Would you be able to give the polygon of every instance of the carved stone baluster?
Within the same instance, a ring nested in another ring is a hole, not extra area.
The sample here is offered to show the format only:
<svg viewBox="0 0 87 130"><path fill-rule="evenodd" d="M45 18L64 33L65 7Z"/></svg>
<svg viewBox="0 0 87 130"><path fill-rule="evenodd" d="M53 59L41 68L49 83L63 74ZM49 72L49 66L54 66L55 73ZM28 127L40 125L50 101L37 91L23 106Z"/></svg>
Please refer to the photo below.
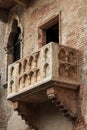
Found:
<svg viewBox="0 0 87 130"><path fill-rule="evenodd" d="M23 87L24 89L24 77L21 77L20 80L20 91Z"/></svg>
<svg viewBox="0 0 87 130"><path fill-rule="evenodd" d="M28 64L29 68L29 72L31 68L31 63L30 60Z"/></svg>
<svg viewBox="0 0 87 130"><path fill-rule="evenodd" d="M25 59L23 62L23 74L25 71Z"/></svg>
<svg viewBox="0 0 87 130"><path fill-rule="evenodd" d="M9 93L7 93L9 96L10 92L10 81L8 81L8 88L7 92Z"/></svg>
<svg viewBox="0 0 87 130"><path fill-rule="evenodd" d="M34 71L32 77L32 83L33 85L36 81L36 71Z"/></svg>
<svg viewBox="0 0 87 130"><path fill-rule="evenodd" d="M30 78L30 74L28 74L28 87L31 83Z"/></svg>
<svg viewBox="0 0 87 130"><path fill-rule="evenodd" d="M37 74L35 70L34 75L34 82L37 82Z"/></svg>
<svg viewBox="0 0 87 130"><path fill-rule="evenodd" d="M37 65L37 58L36 60L37 55L34 55L34 57L32 67L34 69L36 69Z"/></svg>
<svg viewBox="0 0 87 130"><path fill-rule="evenodd" d="M68 51L66 49L66 62L68 62Z"/></svg>
<svg viewBox="0 0 87 130"><path fill-rule="evenodd" d="M38 67L40 58L39 55L40 55L39 52L35 54L37 55L35 56L36 58L36 69Z"/></svg>
<svg viewBox="0 0 87 130"><path fill-rule="evenodd" d="M42 49L42 62L46 62L46 57L45 53L45 49L46 48Z"/></svg>
<svg viewBox="0 0 87 130"><path fill-rule="evenodd" d="M16 89L15 90L15 85L13 84L15 84L13 80L11 80L10 85L10 91L11 93L15 93Z"/></svg>
<svg viewBox="0 0 87 130"><path fill-rule="evenodd" d="M45 65L43 65L42 70L43 70L42 73L42 77L45 78L46 76Z"/></svg>
<svg viewBox="0 0 87 130"><path fill-rule="evenodd" d="M37 71L36 69L36 81L38 82L39 81L41 77L39 68Z"/></svg>
<svg viewBox="0 0 87 130"><path fill-rule="evenodd" d="M33 84L33 78L34 72L32 70L29 74L30 78L30 84Z"/></svg>
<svg viewBox="0 0 87 130"><path fill-rule="evenodd" d="M32 68L33 60L33 56L30 56L29 59L29 70L33 69Z"/></svg>

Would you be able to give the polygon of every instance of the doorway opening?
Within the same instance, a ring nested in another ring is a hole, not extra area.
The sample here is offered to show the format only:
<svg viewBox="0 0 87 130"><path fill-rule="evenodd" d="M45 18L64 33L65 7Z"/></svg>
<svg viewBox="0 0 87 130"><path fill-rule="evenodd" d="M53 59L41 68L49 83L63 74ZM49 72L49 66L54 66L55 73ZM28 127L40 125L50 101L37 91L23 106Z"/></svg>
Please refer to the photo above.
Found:
<svg viewBox="0 0 87 130"><path fill-rule="evenodd" d="M46 30L46 43L52 42L56 42L59 43L59 32L58 23L52 26Z"/></svg>
<svg viewBox="0 0 87 130"><path fill-rule="evenodd" d="M50 42L54 42L59 43L60 41L60 25L59 21L60 15L57 15L53 17L48 20L46 20L43 24L42 22L38 29L38 46L39 48L46 44L48 44Z"/></svg>
<svg viewBox="0 0 87 130"><path fill-rule="evenodd" d="M20 59L20 41L19 36L21 32L20 28L18 26L17 28L16 35L15 36L13 44L13 60L14 62Z"/></svg>

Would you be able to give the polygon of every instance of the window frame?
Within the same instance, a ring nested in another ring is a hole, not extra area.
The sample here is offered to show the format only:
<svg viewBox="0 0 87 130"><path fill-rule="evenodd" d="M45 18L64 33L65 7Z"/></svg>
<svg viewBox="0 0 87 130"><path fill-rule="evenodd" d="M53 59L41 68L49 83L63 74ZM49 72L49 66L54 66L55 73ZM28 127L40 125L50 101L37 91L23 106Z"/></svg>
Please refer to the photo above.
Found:
<svg viewBox="0 0 87 130"><path fill-rule="evenodd" d="M57 14L56 14L53 16L45 20L44 21L46 22L41 22L43 23L39 24L38 29L38 48L40 48L46 44L47 44L46 41L46 30L51 27L57 23L58 23L58 27L59 33L58 38L59 36L59 43L57 44L61 44L62 39L61 38L61 12Z"/></svg>

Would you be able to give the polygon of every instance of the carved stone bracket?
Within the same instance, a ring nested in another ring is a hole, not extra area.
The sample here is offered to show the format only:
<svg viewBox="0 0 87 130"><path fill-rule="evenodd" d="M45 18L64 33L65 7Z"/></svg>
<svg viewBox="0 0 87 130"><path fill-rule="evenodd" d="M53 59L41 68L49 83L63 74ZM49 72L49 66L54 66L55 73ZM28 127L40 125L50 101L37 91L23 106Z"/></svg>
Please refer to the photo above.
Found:
<svg viewBox="0 0 87 130"><path fill-rule="evenodd" d="M36 113L37 113L34 106L28 104L23 102L14 102L13 104L14 110L18 111L18 114L21 115L22 119L24 119L27 125L28 124L29 125L29 129L32 130L37 130L37 125L36 121L37 123L36 118Z"/></svg>
<svg viewBox="0 0 87 130"><path fill-rule="evenodd" d="M76 111L78 111L77 102L78 98L77 100L77 92L75 92L75 90L66 89L62 88L58 88L52 87L48 89L47 90L47 95L50 100L52 100L52 104L53 102L59 110L60 111L62 112L64 116L68 117L73 120L75 120L77 117L78 112Z"/></svg>

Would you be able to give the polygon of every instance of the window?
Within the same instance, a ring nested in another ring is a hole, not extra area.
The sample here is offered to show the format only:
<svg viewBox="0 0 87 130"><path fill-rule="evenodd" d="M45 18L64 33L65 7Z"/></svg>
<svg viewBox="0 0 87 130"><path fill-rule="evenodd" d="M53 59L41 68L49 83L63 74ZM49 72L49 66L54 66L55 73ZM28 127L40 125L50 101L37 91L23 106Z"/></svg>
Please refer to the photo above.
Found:
<svg viewBox="0 0 87 130"><path fill-rule="evenodd" d="M46 21L39 26L38 31L38 46L40 47L50 42L54 42L59 43L60 41L60 36L59 29L60 31L59 26L59 15L57 15L55 16L47 21Z"/></svg>
<svg viewBox="0 0 87 130"><path fill-rule="evenodd" d="M56 24L51 27L47 29L46 30L46 43L52 42L56 42L59 43L59 39L58 35L59 37L59 32L58 23Z"/></svg>
<svg viewBox="0 0 87 130"><path fill-rule="evenodd" d="M20 47L21 49L20 44L20 38L21 30L19 26L18 28L18 21L16 20L14 20L12 25L12 29L8 39L8 44L7 45L9 54L8 52L8 63L9 61L8 65L20 59Z"/></svg>
<svg viewBox="0 0 87 130"><path fill-rule="evenodd" d="M19 20L14 19L12 23L11 30L8 37L8 41L6 47L4 47L5 52L6 56L6 62L5 73L6 71L5 77L5 81L4 81L5 83L8 79L8 65L9 65L18 60L22 57L22 50L23 36L23 29L21 23L18 23ZM8 30L9 32L9 29Z"/></svg>
<svg viewBox="0 0 87 130"><path fill-rule="evenodd" d="M13 61L16 61L20 59L20 41L19 36L21 32L20 28L18 27L17 26L17 31L15 37L13 45Z"/></svg>

